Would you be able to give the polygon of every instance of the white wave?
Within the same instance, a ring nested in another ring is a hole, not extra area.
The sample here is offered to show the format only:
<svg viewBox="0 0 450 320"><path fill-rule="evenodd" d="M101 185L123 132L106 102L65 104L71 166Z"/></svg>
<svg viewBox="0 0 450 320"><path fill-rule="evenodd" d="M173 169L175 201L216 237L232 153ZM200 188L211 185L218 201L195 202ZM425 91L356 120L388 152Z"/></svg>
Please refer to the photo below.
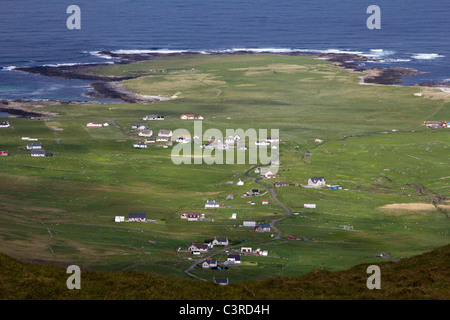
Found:
<svg viewBox="0 0 450 320"><path fill-rule="evenodd" d="M412 55L412 58L419 60L432 60L438 58L444 57L446 56L442 55L436 53L419 53Z"/></svg>
<svg viewBox="0 0 450 320"><path fill-rule="evenodd" d="M112 59L112 57L107 55L100 54L100 52L98 51L90 51L89 54L90 54L97 57L105 59Z"/></svg>
<svg viewBox="0 0 450 320"><path fill-rule="evenodd" d="M93 62L90 62L86 63L65 63L49 64L45 64L41 66L48 67L56 67L73 66L90 65L94 65L98 63ZM113 64L113 62L105 62L105 64Z"/></svg>
<svg viewBox="0 0 450 320"><path fill-rule="evenodd" d="M9 66L5 67L1 67L3 68L0 70L8 71L12 71L18 67L15 66Z"/></svg>
<svg viewBox="0 0 450 320"><path fill-rule="evenodd" d="M376 63L388 63L405 62L409 62L412 60L410 59L404 59L398 58L400 59L381 59L373 61L369 61L369 62Z"/></svg>
<svg viewBox="0 0 450 320"><path fill-rule="evenodd" d="M190 52L187 50L176 50L162 49L158 49L156 50L118 50L112 51L112 53L121 54L153 54L151 53L167 54L177 53Z"/></svg>

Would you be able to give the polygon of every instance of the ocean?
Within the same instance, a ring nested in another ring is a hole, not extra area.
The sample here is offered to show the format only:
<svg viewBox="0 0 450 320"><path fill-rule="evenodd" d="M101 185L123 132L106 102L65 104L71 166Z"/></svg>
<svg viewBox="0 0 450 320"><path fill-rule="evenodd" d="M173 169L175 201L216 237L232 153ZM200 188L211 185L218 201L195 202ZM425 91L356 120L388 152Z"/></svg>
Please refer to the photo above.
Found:
<svg viewBox="0 0 450 320"><path fill-rule="evenodd" d="M84 95L89 89L90 81L71 80L30 74L14 70L14 67L95 63L113 63L113 59L101 58L96 52L105 50L123 52L227 51L238 49L269 50L274 52L298 50L328 52L351 52L380 58L379 63L367 63L361 67L403 67L415 69L424 73L414 77L404 77L404 85L428 82L450 82L450 1L434 0L379 0L375 1L357 0L245 0L99 0L95 1L79 0L48 0L44 1L28 0L0 0L0 99L24 99L93 100ZM65 11L72 4L79 5L81 12L81 30L69 30L65 24L70 15ZM370 15L366 11L370 5L377 5L381 12L381 29L368 29L366 23Z"/></svg>

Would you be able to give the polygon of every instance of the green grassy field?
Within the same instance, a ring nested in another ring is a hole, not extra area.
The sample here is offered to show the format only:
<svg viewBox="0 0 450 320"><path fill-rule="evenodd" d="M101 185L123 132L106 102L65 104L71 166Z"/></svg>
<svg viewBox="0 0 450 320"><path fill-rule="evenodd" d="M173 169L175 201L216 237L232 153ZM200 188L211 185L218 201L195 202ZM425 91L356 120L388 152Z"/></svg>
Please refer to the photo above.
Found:
<svg viewBox="0 0 450 320"><path fill-rule="evenodd" d="M418 203L432 204L438 197L449 197L449 131L427 129L421 123L428 120L448 120L450 116L450 99L438 95L438 89L425 89L431 96L417 97L412 94L421 88L359 84L359 73L336 68L331 63L310 57L271 55L202 56L198 55L166 58L135 64L98 67L94 73L106 75L143 76L123 83L126 88L144 95L179 96L175 100L146 104L112 103L100 105L82 105L48 106L44 110L60 114L49 121L10 119L13 128L0 128L0 150L8 150L11 156L0 158L0 228L1 252L24 261L38 260L79 265L92 270L111 271L151 271L169 276L188 277L183 271L194 263L192 255L183 252L191 242L202 242L215 236L228 238L233 242L269 251L268 257L244 257L246 264L224 271L194 269L191 273L209 280L220 274L234 281L264 279L276 276L299 276L316 269L331 271L343 270L362 263L385 261L375 255L385 251L394 259L410 257L449 243L448 202L442 201L427 209L380 209L387 204ZM87 123L113 120L126 131L149 114L165 115L166 120L145 122L152 130L185 128L193 133L193 120L179 120L181 114L203 115L203 131L214 127L225 133L226 129L279 129L281 141L279 151L281 164L276 181L289 181L292 186L276 188L278 199L298 214L281 221L277 226L282 233L281 240L274 240L269 233L255 233L249 228L239 227L245 219L268 223L287 214L268 194L253 199L241 199L241 195L252 188L263 188L255 183L256 174L244 175L252 164L173 165L170 148L133 149L133 140L112 125L102 128L86 128ZM32 158L25 148L24 136L39 138L46 151L54 153L54 157ZM324 176L329 184L340 184L344 190L306 189L294 184L305 184L311 176ZM144 212L157 223L114 223L114 216L127 216L129 212ZM198 222L181 221L180 214L184 211L199 211L212 221ZM215 210L203 210L206 200L216 200L226 207ZM317 209L302 209L304 203L317 203ZM424 186L423 195L410 185ZM245 182L245 186L235 186L239 178ZM269 199L269 205L261 205L261 199ZM225 200L228 194L234 194L234 200ZM352 226L354 230L344 230L343 225ZM237 220L228 219L237 212Z"/></svg>

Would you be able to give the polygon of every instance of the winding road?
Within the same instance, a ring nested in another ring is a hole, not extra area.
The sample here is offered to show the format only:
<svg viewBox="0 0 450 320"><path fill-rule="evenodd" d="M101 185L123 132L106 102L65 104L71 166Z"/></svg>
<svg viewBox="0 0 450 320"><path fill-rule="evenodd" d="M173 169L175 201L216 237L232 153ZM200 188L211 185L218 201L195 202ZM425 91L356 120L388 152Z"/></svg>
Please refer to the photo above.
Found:
<svg viewBox="0 0 450 320"><path fill-rule="evenodd" d="M267 188L270 192L273 199L278 204L286 211L286 215L280 218L272 220L270 224L271 228L278 234L269 241L278 240L281 238L281 232L275 225L279 222L289 217L292 213L290 209L278 199L275 191L273 186L264 184L260 181L264 179L263 177L259 177L254 179L255 183ZM191 276L200 280L208 281L191 273L192 270L200 263L201 263L207 259L209 259L216 255L220 254L230 249L241 246L241 244L225 247L221 250L201 259L195 260L195 263L190 266L184 272L190 276ZM254 166L246 171L245 174L246 177L251 178L250 174L255 168L260 167L270 166L270 163L263 165L258 165ZM279 157L278 153L275 152L278 158L274 161L277 161ZM267 242L266 240L262 242Z"/></svg>

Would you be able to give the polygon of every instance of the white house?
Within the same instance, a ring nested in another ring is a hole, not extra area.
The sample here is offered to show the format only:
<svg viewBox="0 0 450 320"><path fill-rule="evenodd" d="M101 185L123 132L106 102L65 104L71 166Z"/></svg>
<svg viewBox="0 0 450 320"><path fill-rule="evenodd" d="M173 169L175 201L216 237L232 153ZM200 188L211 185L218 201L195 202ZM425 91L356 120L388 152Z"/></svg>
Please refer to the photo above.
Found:
<svg viewBox="0 0 450 320"><path fill-rule="evenodd" d="M227 257L227 261L230 262L237 264L240 264L241 262L241 256L238 254L229 254Z"/></svg>
<svg viewBox="0 0 450 320"><path fill-rule="evenodd" d="M256 226L256 222L254 221L244 221L243 224L244 227L254 227Z"/></svg>
<svg viewBox="0 0 450 320"><path fill-rule="evenodd" d="M138 135L142 137L151 137L153 135L153 131L151 130L141 130Z"/></svg>
<svg viewBox="0 0 450 320"><path fill-rule="evenodd" d="M264 177L268 179L275 178L276 178L276 174L272 173L271 171L267 171L264 175Z"/></svg>
<svg viewBox="0 0 450 320"><path fill-rule="evenodd" d="M10 125L8 121L2 121L4 122L0 122L0 128L6 128L10 127Z"/></svg>
<svg viewBox="0 0 450 320"><path fill-rule="evenodd" d="M216 260L208 259L206 260L202 263L202 268L207 269L217 267L217 262Z"/></svg>
<svg viewBox="0 0 450 320"><path fill-rule="evenodd" d="M203 244L193 243L188 247L188 251L193 253L196 252L208 252L209 248L210 248L207 244Z"/></svg>
<svg viewBox="0 0 450 320"><path fill-rule="evenodd" d="M240 186L244 185L244 182L243 181L239 179L239 181L237 183L238 186Z"/></svg>
<svg viewBox="0 0 450 320"><path fill-rule="evenodd" d="M311 177L308 181L308 186L316 188L320 188L321 187L326 186L326 182L324 177Z"/></svg>
<svg viewBox="0 0 450 320"><path fill-rule="evenodd" d="M250 253L252 252L252 248L250 247L241 247L241 253Z"/></svg>
<svg viewBox="0 0 450 320"><path fill-rule="evenodd" d="M131 127L132 129L137 130L145 130L146 128L146 126L142 124L133 124Z"/></svg>
<svg viewBox="0 0 450 320"><path fill-rule="evenodd" d="M205 208L219 208L220 206L220 204L214 201L210 201L208 200L205 205Z"/></svg>
<svg viewBox="0 0 450 320"><path fill-rule="evenodd" d="M158 134L158 136L163 137L172 137L172 131L170 130L165 130L161 129Z"/></svg>
<svg viewBox="0 0 450 320"><path fill-rule="evenodd" d="M145 222L147 221L145 213L129 213L128 217L128 221L131 222Z"/></svg>
<svg viewBox="0 0 450 320"><path fill-rule="evenodd" d="M147 148L147 144L143 142L138 142L133 144L134 148Z"/></svg>
<svg viewBox="0 0 450 320"><path fill-rule="evenodd" d="M180 119L186 120L187 119L195 119L195 115L193 114L182 114L180 117Z"/></svg>
<svg viewBox="0 0 450 320"><path fill-rule="evenodd" d="M196 221L200 220L200 213L196 212L183 212L181 215L181 219L185 219L189 221Z"/></svg>
<svg viewBox="0 0 450 320"><path fill-rule="evenodd" d="M230 243L229 242L227 238L214 238L213 242L212 240L212 245L221 245L226 246Z"/></svg>
<svg viewBox="0 0 450 320"><path fill-rule="evenodd" d="M316 208L316 204L304 204L304 208L310 208L315 209Z"/></svg>
<svg viewBox="0 0 450 320"><path fill-rule="evenodd" d="M149 121L154 120L164 120L164 116L156 115L148 115L144 117L143 120L147 121L151 120Z"/></svg>
<svg viewBox="0 0 450 320"><path fill-rule="evenodd" d="M115 222L124 222L125 221L125 217L123 216L115 216Z"/></svg>
<svg viewBox="0 0 450 320"><path fill-rule="evenodd" d="M258 146L266 146L270 145L270 143L266 141L255 141L255 145Z"/></svg>
<svg viewBox="0 0 450 320"><path fill-rule="evenodd" d="M265 256L269 255L268 254L268 251L266 250L262 250L259 248L255 250L254 253L258 255Z"/></svg>
<svg viewBox="0 0 450 320"><path fill-rule="evenodd" d="M87 127L103 127L103 123L94 123L90 122L92 123L87 123Z"/></svg>
<svg viewBox="0 0 450 320"><path fill-rule="evenodd" d="M27 149L30 150L37 150L42 149L42 148L41 144L29 144L28 146L27 144Z"/></svg>
<svg viewBox="0 0 450 320"><path fill-rule="evenodd" d="M45 157L45 150L32 150L31 152L31 156L34 157Z"/></svg>

